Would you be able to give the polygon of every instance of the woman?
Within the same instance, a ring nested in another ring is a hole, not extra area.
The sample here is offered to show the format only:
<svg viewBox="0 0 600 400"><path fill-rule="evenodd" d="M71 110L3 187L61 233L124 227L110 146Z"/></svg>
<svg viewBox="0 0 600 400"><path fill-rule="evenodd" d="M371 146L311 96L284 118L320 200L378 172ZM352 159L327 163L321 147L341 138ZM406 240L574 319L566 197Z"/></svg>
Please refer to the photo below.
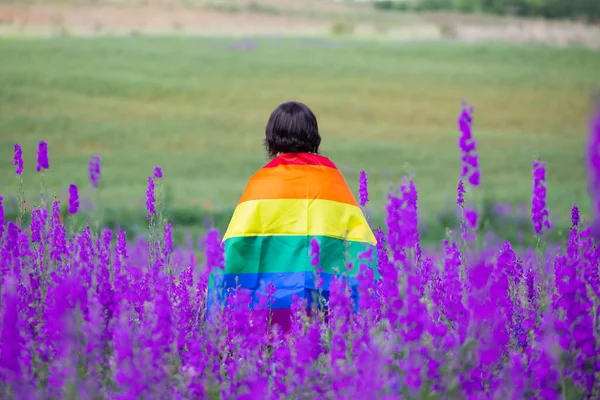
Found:
<svg viewBox="0 0 600 400"><path fill-rule="evenodd" d="M209 305L223 302L228 289L239 287L248 290L252 298L253 313L268 313L273 323L280 324L285 332L290 326L290 309L293 296L306 300L310 309L316 292L328 299L329 281L336 273L349 275L351 286L356 289L356 276L359 266L355 262L348 271L348 263L357 260L357 256L374 248L376 240L363 214L342 175L328 158L319 155L320 138L316 117L306 105L296 102L288 102L280 105L272 112L266 127L265 146L271 161L250 178L244 193L235 210L224 238L225 254L225 269L214 274L211 283ZM264 306L264 297L270 297L269 312ZM262 310L258 310L261 296L263 297Z"/></svg>

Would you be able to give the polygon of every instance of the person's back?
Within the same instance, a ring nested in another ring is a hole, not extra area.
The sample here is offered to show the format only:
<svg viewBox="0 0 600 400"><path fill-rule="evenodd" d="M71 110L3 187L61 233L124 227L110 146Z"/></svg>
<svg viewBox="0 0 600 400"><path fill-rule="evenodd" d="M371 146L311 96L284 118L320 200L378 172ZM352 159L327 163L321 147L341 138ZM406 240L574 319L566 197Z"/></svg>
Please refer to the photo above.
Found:
<svg viewBox="0 0 600 400"><path fill-rule="evenodd" d="M223 301L223 291L236 286L249 290L255 307L261 294L266 298L270 287L272 321L281 325L286 331L289 325L292 297L307 299L309 308L316 291L327 299L331 277L336 274L356 275L358 264L347 272L347 263L357 260L358 255L376 246L375 238L363 214L342 175L329 159L318 154L321 140L315 116L306 105L288 101L274 110L267 124L265 145L271 161L251 177L224 236L225 248L225 270L213 276L210 294ZM310 253L315 238L319 245L318 270Z"/></svg>

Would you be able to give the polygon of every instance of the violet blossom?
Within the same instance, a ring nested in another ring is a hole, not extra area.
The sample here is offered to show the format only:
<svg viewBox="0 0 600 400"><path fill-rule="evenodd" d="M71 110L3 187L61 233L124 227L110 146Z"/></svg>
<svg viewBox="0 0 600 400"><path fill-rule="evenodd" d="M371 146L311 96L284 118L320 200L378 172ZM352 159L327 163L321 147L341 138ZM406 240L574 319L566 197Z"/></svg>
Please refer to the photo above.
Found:
<svg viewBox="0 0 600 400"><path fill-rule="evenodd" d="M146 202L147 212L148 210L147 217L150 222L152 215L156 215L155 198L155 184L153 178L149 176L147 180L148 184L146 194L147 198Z"/></svg>
<svg viewBox="0 0 600 400"><path fill-rule="evenodd" d="M580 218L579 208L574 204L571 211L571 217L572 225L573 227L577 227L579 226Z"/></svg>
<svg viewBox="0 0 600 400"><path fill-rule="evenodd" d="M457 188L457 199L456 204L460 206L462 206L464 203L464 195L466 191L465 192L464 184L462 180L459 180L459 182Z"/></svg>
<svg viewBox="0 0 600 400"><path fill-rule="evenodd" d="M0 195L0 244L4 233L5 227L5 213L3 203L3 196Z"/></svg>
<svg viewBox="0 0 600 400"><path fill-rule="evenodd" d="M21 146L19 144L15 144L14 147L14 159L13 164L15 167L16 171L16 175L19 176L21 175L23 171L24 165Z"/></svg>
<svg viewBox="0 0 600 400"><path fill-rule="evenodd" d="M96 155L92 155L89 159L88 163L88 167L89 177L92 187L92 188L97 189L101 178L101 161L100 156Z"/></svg>
<svg viewBox="0 0 600 400"><path fill-rule="evenodd" d="M531 216L535 233L538 235L542 233L543 228L550 229L551 227L549 217L549 213L546 204L546 174L545 163L538 160L534 160L532 169L533 179L531 205Z"/></svg>
<svg viewBox="0 0 600 400"><path fill-rule="evenodd" d="M473 137L472 133L473 107L463 104L462 110L458 119L458 124L461 135L458 140L458 146L462 153L461 162L462 164L460 178L462 179L467 178L469 183L474 187L478 187L480 184L480 179L479 158L476 152L477 150L477 142Z"/></svg>
<svg viewBox="0 0 600 400"><path fill-rule="evenodd" d="M359 182L359 190L360 206L362 207L366 205L368 203L369 199L368 185L366 172L364 171L360 171Z"/></svg>
<svg viewBox="0 0 600 400"><path fill-rule="evenodd" d="M324 283L322 276L322 272L323 272L322 268L320 264L320 246L319 242L316 238L312 238L310 242L310 264L314 271L315 275L315 286L318 290L323 287Z"/></svg>
<svg viewBox="0 0 600 400"><path fill-rule="evenodd" d="M69 214L75 214L78 212L80 204L79 199L79 195L77 186L73 184L72 183L69 187Z"/></svg>
<svg viewBox="0 0 600 400"><path fill-rule="evenodd" d="M48 170L49 168L49 164L48 145L46 141L41 141L38 146L37 161L36 171L40 172L43 170Z"/></svg>
<svg viewBox="0 0 600 400"><path fill-rule="evenodd" d="M593 221L593 229L595 237L600 237L600 101L589 120L589 130L587 143L586 160L587 179L588 189L592 201Z"/></svg>

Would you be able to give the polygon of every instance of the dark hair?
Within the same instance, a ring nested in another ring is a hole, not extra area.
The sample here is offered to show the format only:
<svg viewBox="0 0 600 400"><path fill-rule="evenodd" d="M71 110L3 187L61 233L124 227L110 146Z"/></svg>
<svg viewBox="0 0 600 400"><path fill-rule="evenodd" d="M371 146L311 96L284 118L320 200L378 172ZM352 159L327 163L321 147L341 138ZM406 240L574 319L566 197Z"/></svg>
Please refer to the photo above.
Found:
<svg viewBox="0 0 600 400"><path fill-rule="evenodd" d="M270 157L273 158L279 154L292 153L312 153L317 154L321 140L318 130L318 126L316 118L312 111L303 103L295 102L287 102L280 104L272 113L265 128L265 147Z"/></svg>

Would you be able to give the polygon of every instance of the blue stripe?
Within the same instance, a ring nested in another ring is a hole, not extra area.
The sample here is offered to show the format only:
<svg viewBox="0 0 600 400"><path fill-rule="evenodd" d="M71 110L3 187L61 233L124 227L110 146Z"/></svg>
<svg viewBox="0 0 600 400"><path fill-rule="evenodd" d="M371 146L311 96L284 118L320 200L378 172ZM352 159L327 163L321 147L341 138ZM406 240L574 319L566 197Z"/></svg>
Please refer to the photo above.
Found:
<svg viewBox="0 0 600 400"><path fill-rule="evenodd" d="M331 280L335 275L322 273L323 285L320 289L316 288L315 276L314 272L281 272L279 273L245 274L231 274L213 273L211 277L211 284L208 291L208 305L210 310L213 304L223 304L228 291L236 287L247 289L252 297L252 307L256 306L261 297L266 295L268 285L272 283L276 289L271 306L272 309L291 309L293 295L308 301L308 307L312 307L313 301L319 294L328 301ZM349 279L349 283L352 290L351 297L354 301L355 312L358 306L358 284L357 277L344 278Z"/></svg>

